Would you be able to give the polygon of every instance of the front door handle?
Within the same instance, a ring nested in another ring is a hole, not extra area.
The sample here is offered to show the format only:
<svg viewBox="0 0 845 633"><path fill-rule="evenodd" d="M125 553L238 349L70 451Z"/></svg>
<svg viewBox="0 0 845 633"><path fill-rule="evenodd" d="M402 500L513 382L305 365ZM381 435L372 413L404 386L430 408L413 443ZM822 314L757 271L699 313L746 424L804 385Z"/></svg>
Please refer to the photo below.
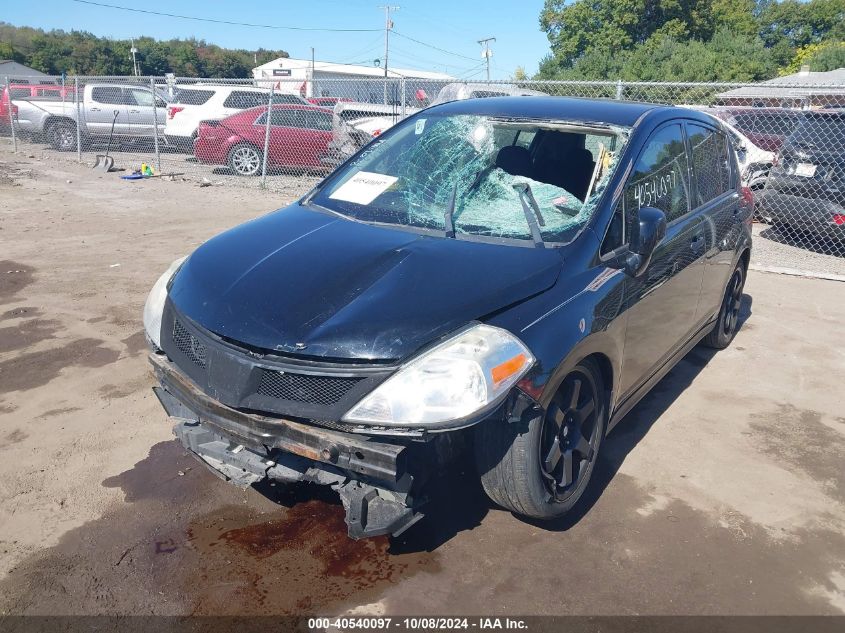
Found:
<svg viewBox="0 0 845 633"><path fill-rule="evenodd" d="M100 112L101 110L102 109L95 107L93 107L89 109L93 112Z"/></svg>
<svg viewBox="0 0 845 633"><path fill-rule="evenodd" d="M140 110L134 109L128 111L131 113L140 113Z"/></svg>
<svg viewBox="0 0 845 633"><path fill-rule="evenodd" d="M690 241L690 247L693 252L697 254L703 251L705 245L705 241L703 235L697 235Z"/></svg>

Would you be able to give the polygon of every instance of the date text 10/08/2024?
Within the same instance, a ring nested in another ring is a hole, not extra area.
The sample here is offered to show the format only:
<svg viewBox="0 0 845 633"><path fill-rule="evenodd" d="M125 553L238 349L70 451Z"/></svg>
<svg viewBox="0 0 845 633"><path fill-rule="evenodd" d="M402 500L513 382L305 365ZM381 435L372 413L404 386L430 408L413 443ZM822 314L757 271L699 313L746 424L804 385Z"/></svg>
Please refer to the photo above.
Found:
<svg viewBox="0 0 845 633"><path fill-rule="evenodd" d="M332 630L336 631L357 630L473 630L524 630L528 628L527 623L522 619L491 617L461 618L425 617L404 617L400 618L382 617L356 617L321 618L309 618L308 623L309 630L316 631Z"/></svg>

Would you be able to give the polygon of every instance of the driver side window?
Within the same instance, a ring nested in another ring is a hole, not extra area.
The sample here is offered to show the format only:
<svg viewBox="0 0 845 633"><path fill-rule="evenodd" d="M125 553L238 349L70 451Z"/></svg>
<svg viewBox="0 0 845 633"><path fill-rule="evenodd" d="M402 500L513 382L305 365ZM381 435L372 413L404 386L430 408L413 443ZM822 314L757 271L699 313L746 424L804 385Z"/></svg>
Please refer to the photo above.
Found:
<svg viewBox="0 0 845 633"><path fill-rule="evenodd" d="M633 222L641 207L654 207L664 212L668 223L689 213L689 197L688 165L681 125L679 123L666 126L657 131L651 138L638 159L626 185L624 196L625 209L629 224Z"/></svg>

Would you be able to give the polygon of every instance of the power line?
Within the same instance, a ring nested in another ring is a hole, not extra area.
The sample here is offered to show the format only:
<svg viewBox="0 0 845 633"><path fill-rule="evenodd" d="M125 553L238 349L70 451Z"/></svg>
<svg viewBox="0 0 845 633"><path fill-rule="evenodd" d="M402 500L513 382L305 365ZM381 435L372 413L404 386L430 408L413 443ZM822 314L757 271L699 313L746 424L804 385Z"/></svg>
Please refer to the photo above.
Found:
<svg viewBox="0 0 845 633"><path fill-rule="evenodd" d="M238 22L208 18L182 15L103 3L86 0L72 0L73 2L101 7L173 18L236 26L243 26L257 28L297 31L322 32L377 32L382 29L325 28L311 27L304 27L273 25Z"/></svg>
<svg viewBox="0 0 845 633"><path fill-rule="evenodd" d="M393 34L402 38L409 40L440 52L470 60L471 61L476 61L477 58L471 57L443 49L419 40L413 38L393 30Z"/></svg>

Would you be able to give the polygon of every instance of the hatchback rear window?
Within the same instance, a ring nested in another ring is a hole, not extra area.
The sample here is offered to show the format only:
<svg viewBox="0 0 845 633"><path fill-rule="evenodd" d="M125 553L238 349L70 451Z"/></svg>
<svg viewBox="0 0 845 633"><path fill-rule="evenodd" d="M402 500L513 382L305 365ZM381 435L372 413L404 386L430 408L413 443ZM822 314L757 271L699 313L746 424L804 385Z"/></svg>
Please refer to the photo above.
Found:
<svg viewBox="0 0 845 633"><path fill-rule="evenodd" d="M209 90L187 89L180 89L178 93L175 96L171 103L175 104L192 105L201 105L207 102L213 95L215 91Z"/></svg>

